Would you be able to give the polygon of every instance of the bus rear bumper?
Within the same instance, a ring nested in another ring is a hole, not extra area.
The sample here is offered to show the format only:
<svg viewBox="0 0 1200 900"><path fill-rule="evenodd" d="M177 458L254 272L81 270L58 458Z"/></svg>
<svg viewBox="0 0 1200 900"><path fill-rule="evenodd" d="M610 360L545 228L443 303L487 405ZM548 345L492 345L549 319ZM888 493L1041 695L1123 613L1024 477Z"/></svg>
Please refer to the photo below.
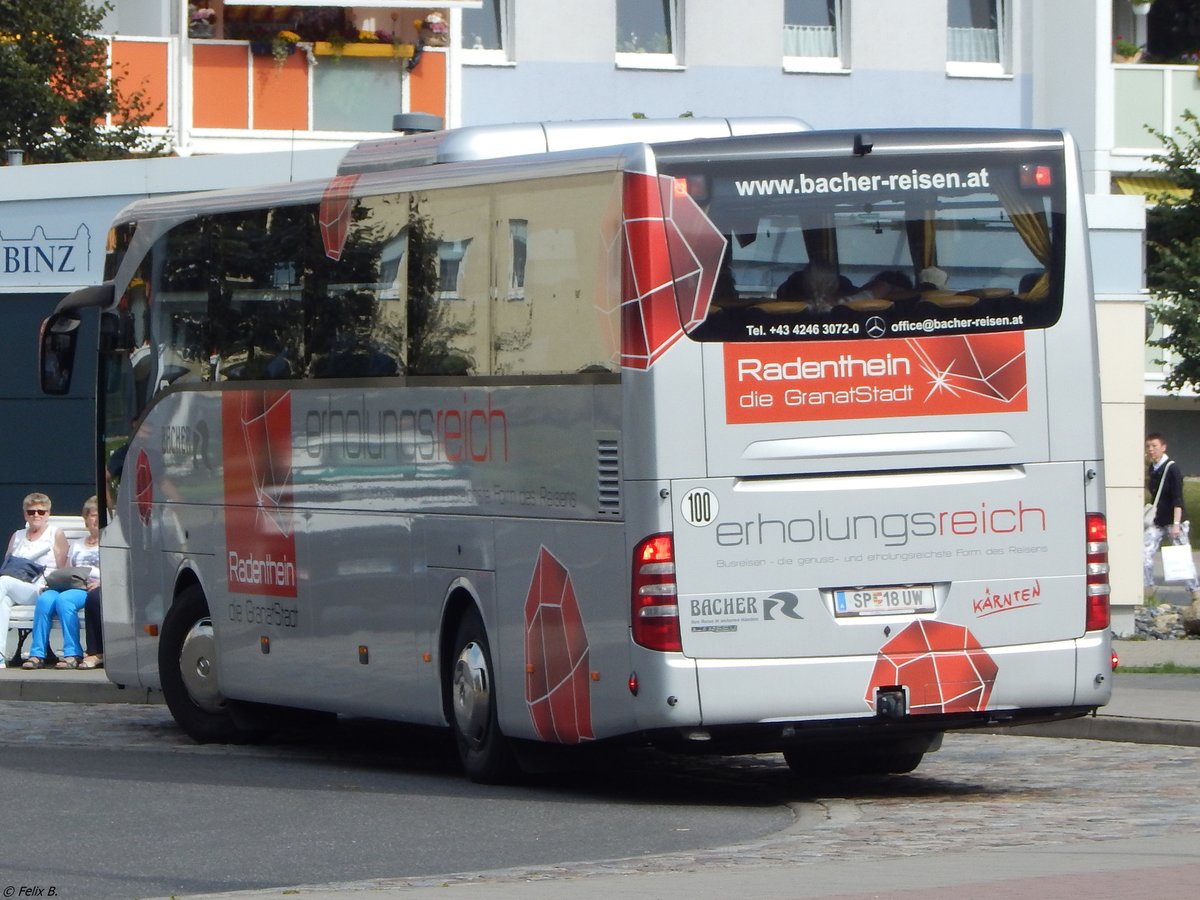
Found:
<svg viewBox="0 0 1200 900"><path fill-rule="evenodd" d="M1112 690L1110 641L1106 633L1097 632L1072 640L989 648L985 651L942 651L893 657L878 655L792 659L696 659L701 715L700 726L709 731L752 723L805 729L899 727L922 731L970 727L986 727L1083 715L1109 702Z"/></svg>
<svg viewBox="0 0 1200 900"><path fill-rule="evenodd" d="M642 737L661 749L676 753L727 754L782 752L800 749L819 750L822 746L841 747L853 744L867 747L876 744L917 752L933 751L939 748L942 734L947 731L985 730L990 732L1016 726L1062 721L1095 713L1096 707L1068 707L916 716L898 720L875 716L867 718L799 721L666 729L644 733Z"/></svg>

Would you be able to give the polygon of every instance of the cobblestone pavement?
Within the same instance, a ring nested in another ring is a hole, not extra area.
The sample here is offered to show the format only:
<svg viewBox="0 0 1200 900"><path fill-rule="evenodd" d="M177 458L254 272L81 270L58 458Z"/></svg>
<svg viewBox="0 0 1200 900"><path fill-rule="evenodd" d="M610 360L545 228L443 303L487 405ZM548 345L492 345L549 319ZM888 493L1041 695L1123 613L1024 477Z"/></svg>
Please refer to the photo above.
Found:
<svg viewBox="0 0 1200 900"><path fill-rule="evenodd" d="M509 885L599 874L644 874L705 870L750 870L786 862L790 866L852 858L869 850L871 862L965 851L1074 845L1110 840L1175 835L1200 831L1200 748L977 734L948 735L943 749L930 755L913 775L885 778L797 780L778 755L682 759L646 751L614 753L621 777L656 785L668 779L685 786L697 797L710 796L720 802L777 803L793 810L793 825L765 839L740 844L732 833L726 846L662 855L423 878L398 878L317 890L405 893L425 887L476 884ZM157 706L35 703L0 702L0 745L45 743L58 746L99 746L123 750L170 749L179 753L330 758L346 763L346 753L328 745L292 743L245 747L194 744L175 727L165 707ZM547 776L566 793L594 789L595 775Z"/></svg>

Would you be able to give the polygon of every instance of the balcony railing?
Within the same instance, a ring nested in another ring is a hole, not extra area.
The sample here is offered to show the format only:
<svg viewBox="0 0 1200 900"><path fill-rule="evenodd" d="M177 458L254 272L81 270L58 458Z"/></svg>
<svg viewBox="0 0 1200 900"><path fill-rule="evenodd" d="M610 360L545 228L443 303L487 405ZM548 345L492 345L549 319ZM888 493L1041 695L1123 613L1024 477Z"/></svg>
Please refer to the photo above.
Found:
<svg viewBox="0 0 1200 900"><path fill-rule="evenodd" d="M1145 155L1160 152L1161 144L1146 128L1174 137L1183 120L1182 113L1188 109L1200 115L1200 82L1195 65L1139 64L1114 64L1114 147L1117 152Z"/></svg>
<svg viewBox="0 0 1200 900"><path fill-rule="evenodd" d="M411 57L388 46L373 45L373 55L358 54L351 43L344 51L315 55L311 46L302 44L280 62L268 53L255 53L247 41L112 37L110 45L111 60L124 75L124 84L144 91L154 112L149 126L171 132L179 149L206 152L237 141L264 144L286 138L289 142L319 144L390 132L394 113L419 111L445 118L446 69L444 51L427 48L411 71Z"/></svg>

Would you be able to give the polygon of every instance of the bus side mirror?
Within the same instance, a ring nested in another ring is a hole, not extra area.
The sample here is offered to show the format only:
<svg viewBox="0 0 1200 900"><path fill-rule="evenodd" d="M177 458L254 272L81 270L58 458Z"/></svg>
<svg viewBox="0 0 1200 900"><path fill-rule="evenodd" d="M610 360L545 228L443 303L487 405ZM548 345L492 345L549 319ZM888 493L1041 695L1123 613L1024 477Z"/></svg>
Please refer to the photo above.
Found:
<svg viewBox="0 0 1200 900"><path fill-rule="evenodd" d="M78 314L73 312L55 312L41 324L39 350L39 368L41 389L45 394L64 395L69 393L81 320Z"/></svg>
<svg viewBox="0 0 1200 900"><path fill-rule="evenodd" d="M114 297L114 286L110 281L102 284L82 288L69 294L60 300L54 312L42 324L39 337L39 369L41 390L51 395L66 395L70 387L81 320L79 310L96 307L103 308L112 304Z"/></svg>

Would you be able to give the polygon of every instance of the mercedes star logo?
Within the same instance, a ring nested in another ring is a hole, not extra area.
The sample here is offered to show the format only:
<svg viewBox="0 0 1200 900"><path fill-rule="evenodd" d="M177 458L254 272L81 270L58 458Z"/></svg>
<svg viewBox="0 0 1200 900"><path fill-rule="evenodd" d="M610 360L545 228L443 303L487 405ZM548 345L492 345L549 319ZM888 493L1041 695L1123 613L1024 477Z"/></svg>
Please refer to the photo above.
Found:
<svg viewBox="0 0 1200 900"><path fill-rule="evenodd" d="M883 336L887 333L887 325L883 318L876 316L871 316L866 323L866 331L867 335L873 338L879 338Z"/></svg>

